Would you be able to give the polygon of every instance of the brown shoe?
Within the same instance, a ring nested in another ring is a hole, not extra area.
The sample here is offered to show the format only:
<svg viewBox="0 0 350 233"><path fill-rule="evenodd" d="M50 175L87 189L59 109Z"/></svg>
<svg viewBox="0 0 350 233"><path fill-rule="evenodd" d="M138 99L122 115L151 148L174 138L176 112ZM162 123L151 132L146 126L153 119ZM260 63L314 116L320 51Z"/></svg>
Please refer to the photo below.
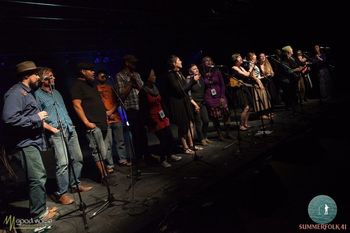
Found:
<svg viewBox="0 0 350 233"><path fill-rule="evenodd" d="M49 207L48 210L50 212L57 212L58 210L59 209L55 206L51 207Z"/></svg>
<svg viewBox="0 0 350 233"><path fill-rule="evenodd" d="M73 203L75 201L70 197L69 196L69 195L65 193L66 194L61 195L59 199L58 198L58 202L64 205L68 205ZM54 212L56 211L51 211Z"/></svg>
<svg viewBox="0 0 350 233"><path fill-rule="evenodd" d="M79 191L81 192L85 192L89 191L94 187L90 186L79 185ZM76 187L73 187L72 190L73 194L75 192L77 192L77 191Z"/></svg>
<svg viewBox="0 0 350 233"><path fill-rule="evenodd" d="M57 214L57 212L55 211L50 211L48 210L46 215L41 218L42 221L46 222L53 219Z"/></svg>

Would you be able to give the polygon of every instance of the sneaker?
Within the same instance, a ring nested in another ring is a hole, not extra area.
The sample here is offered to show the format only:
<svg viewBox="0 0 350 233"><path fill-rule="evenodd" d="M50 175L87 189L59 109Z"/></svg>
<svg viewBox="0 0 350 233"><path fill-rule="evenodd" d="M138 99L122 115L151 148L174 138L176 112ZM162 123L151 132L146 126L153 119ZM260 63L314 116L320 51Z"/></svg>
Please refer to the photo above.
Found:
<svg viewBox="0 0 350 233"><path fill-rule="evenodd" d="M206 140L204 139L202 140L201 141L201 145L203 146L207 146L208 144Z"/></svg>
<svg viewBox="0 0 350 233"><path fill-rule="evenodd" d="M160 162L160 156L153 154L151 154L151 157L159 162Z"/></svg>
<svg viewBox="0 0 350 233"><path fill-rule="evenodd" d="M212 141L207 138L205 139L208 144L210 144L214 142Z"/></svg>
<svg viewBox="0 0 350 233"><path fill-rule="evenodd" d="M172 166L171 164L166 161L164 161L160 164L165 168L168 168Z"/></svg>
<svg viewBox="0 0 350 233"><path fill-rule="evenodd" d="M114 173L114 168L112 167L108 168L107 169L108 174L110 174Z"/></svg>
<svg viewBox="0 0 350 233"><path fill-rule="evenodd" d="M176 161L178 161L182 159L182 158L183 157L179 156L173 154L170 156L171 160Z"/></svg>

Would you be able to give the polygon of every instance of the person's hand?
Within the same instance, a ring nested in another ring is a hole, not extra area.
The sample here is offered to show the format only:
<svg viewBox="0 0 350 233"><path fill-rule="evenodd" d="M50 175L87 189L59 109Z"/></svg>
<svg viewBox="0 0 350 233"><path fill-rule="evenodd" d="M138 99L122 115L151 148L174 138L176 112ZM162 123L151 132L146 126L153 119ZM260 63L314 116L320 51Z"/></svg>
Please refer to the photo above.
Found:
<svg viewBox="0 0 350 233"><path fill-rule="evenodd" d="M131 74L130 79L131 84L132 88L134 88L138 89L139 87L138 82L137 84L137 79L135 75Z"/></svg>
<svg viewBox="0 0 350 233"><path fill-rule="evenodd" d="M225 103L225 99L224 98L220 98L220 104L223 106Z"/></svg>
<svg viewBox="0 0 350 233"><path fill-rule="evenodd" d="M92 129L96 128L96 125L94 123L88 122L87 124L86 122L86 126L88 129Z"/></svg>
<svg viewBox="0 0 350 233"><path fill-rule="evenodd" d="M37 113L41 121L42 120L43 120L47 118L48 117L48 113L46 111L42 111L38 113Z"/></svg>
<svg viewBox="0 0 350 233"><path fill-rule="evenodd" d="M55 134L59 132L60 132L60 130L56 128L53 127L51 130L52 133Z"/></svg>
<svg viewBox="0 0 350 233"><path fill-rule="evenodd" d="M200 75L199 74L195 74L194 76L194 80L197 81L200 79Z"/></svg>
<svg viewBox="0 0 350 233"><path fill-rule="evenodd" d="M323 61L323 60L320 55L317 54L316 57L318 60Z"/></svg>
<svg viewBox="0 0 350 233"><path fill-rule="evenodd" d="M198 112L196 113L200 112L200 108L197 104L195 107L195 112Z"/></svg>

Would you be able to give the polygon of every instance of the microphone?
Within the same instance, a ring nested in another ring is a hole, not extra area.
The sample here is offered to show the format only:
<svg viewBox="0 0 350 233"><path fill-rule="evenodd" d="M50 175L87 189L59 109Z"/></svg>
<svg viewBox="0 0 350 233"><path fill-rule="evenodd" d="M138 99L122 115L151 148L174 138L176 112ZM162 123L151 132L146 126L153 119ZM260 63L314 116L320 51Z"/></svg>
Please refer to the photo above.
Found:
<svg viewBox="0 0 350 233"><path fill-rule="evenodd" d="M48 77L44 77L43 76L42 81L46 80L50 80L54 77L46 76Z"/></svg>
<svg viewBox="0 0 350 233"><path fill-rule="evenodd" d="M225 67L225 65L208 65L208 67L213 68L217 67L220 68Z"/></svg>
<svg viewBox="0 0 350 233"><path fill-rule="evenodd" d="M271 55L265 55L266 58L273 57L277 56L273 54Z"/></svg>
<svg viewBox="0 0 350 233"><path fill-rule="evenodd" d="M320 49L332 49L330 47L326 46L320 46Z"/></svg>
<svg viewBox="0 0 350 233"><path fill-rule="evenodd" d="M243 59L243 63L246 63L253 64L253 62Z"/></svg>

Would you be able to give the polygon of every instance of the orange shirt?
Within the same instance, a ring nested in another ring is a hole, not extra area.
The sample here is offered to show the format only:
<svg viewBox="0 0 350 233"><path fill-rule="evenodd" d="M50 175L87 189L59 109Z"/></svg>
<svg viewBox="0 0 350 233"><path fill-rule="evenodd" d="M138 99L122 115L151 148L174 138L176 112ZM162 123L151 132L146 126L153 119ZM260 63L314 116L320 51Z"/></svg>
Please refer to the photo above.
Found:
<svg viewBox="0 0 350 233"><path fill-rule="evenodd" d="M98 92L99 92L106 111L108 111L114 108L115 106L115 111L109 116L107 116L107 122L108 124L113 123L117 123L121 122L121 120L119 114L117 110L117 106L116 97L114 92L111 86L107 84L98 84L97 87Z"/></svg>

